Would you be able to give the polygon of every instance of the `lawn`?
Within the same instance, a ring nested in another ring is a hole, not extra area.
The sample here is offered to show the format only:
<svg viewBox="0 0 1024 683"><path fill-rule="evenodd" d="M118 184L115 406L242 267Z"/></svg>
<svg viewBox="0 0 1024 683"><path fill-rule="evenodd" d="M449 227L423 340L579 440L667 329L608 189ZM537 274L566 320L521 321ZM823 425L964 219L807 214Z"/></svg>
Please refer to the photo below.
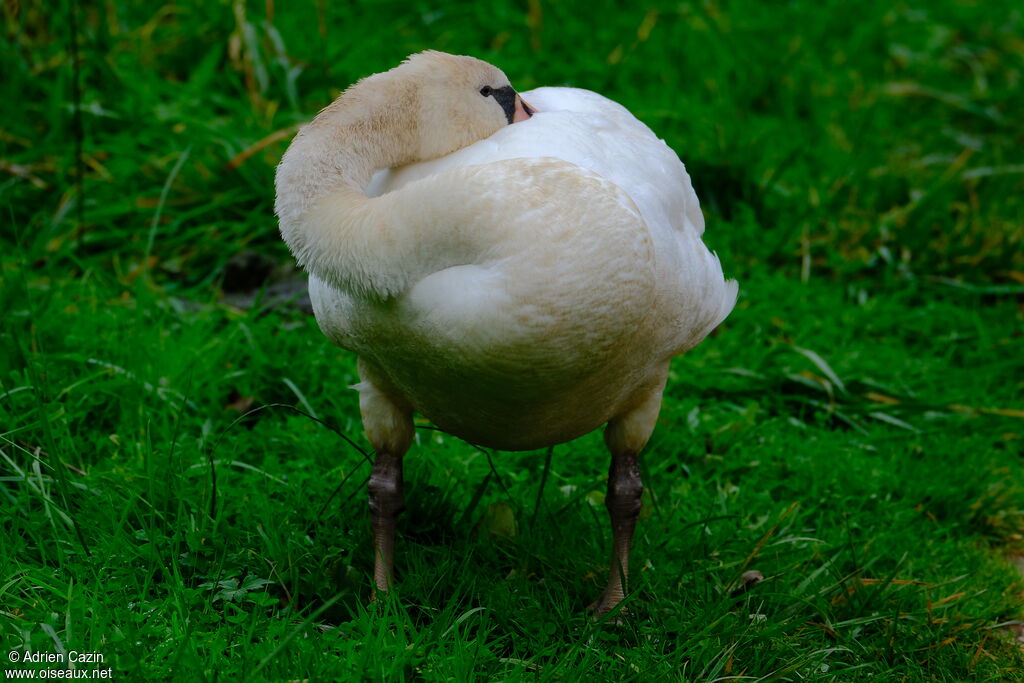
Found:
<svg viewBox="0 0 1024 683"><path fill-rule="evenodd" d="M1024 553L1024 15L1013 2L794 2L573 3L223 2L130 3L6 2L0 85L0 656L7 671L60 666L19 662L31 653L99 653L104 662L75 665L120 680L611 680L1024 681L1024 656L1015 635L1024 619L1024 580L1014 565ZM740 286L738 307L713 336L674 363L659 424L643 457L646 496L632 556L635 569L623 624L592 623L584 609L600 592L611 540L603 504L608 457L598 432L546 452L492 454L422 424L406 463L407 510L399 522L398 589L371 604L372 558L366 494L370 454L359 423L354 356L328 344L297 294L280 297L296 274L273 217L273 171L293 132L350 83L428 47L481 57L501 66L518 89L565 84L599 91L625 105L677 150L692 176L708 223L705 239ZM739 576L756 568L766 580L744 592Z"/></svg>

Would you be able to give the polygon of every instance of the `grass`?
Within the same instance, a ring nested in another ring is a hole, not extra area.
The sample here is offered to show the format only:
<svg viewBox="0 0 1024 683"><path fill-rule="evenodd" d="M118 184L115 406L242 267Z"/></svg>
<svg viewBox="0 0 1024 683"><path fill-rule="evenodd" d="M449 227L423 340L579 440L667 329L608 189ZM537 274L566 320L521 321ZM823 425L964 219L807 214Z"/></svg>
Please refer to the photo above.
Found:
<svg viewBox="0 0 1024 683"><path fill-rule="evenodd" d="M841 3L649 3L626 11L611 3L427 4L103 3L7 3L0 131L0 302L0 641L7 652L99 652L122 680L399 679L1024 681L1024 659L1008 628L1022 619L1024 584L1007 558L1021 551L1024 531L1022 298L1024 292L1023 15L1014 3L859 4L856 18ZM406 466L408 510L400 522L399 589L380 602L369 603L371 556L364 487L369 471L354 392L354 357L327 344L311 318L290 307L236 308L224 296L251 272L234 264L242 252L273 265L289 262L272 217L272 171L292 131L351 82L426 47L477 55L501 65L519 88L565 83L603 92L626 105L678 150L692 174L708 218L707 241L741 284L740 305L715 336L674 364L660 423L643 460L647 491L633 556L636 568L625 626L592 625L582 610L599 592L610 540L602 501L607 458L598 433L556 448L543 491L544 452L486 454L436 430L421 429ZM733 588L744 570L759 569L767 580L743 594Z"/></svg>

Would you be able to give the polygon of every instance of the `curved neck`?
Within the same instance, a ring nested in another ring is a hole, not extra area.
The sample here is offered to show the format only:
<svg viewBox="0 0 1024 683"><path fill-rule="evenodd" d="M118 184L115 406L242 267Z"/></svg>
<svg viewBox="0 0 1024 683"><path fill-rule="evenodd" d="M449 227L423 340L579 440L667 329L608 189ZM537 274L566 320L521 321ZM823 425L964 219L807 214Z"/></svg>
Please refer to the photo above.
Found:
<svg viewBox="0 0 1024 683"><path fill-rule="evenodd" d="M350 88L343 96L321 111L316 118L299 132L282 159L277 171L276 183L278 200L277 213L282 219L295 220L324 196L339 191L347 195L365 196L364 191L376 171L408 164L418 160L419 138L416 101L418 96L415 91L397 89L385 78L371 77ZM364 87L372 79L372 87Z"/></svg>
<svg viewBox="0 0 1024 683"><path fill-rule="evenodd" d="M437 112L422 111L420 87L406 79L392 81L391 71L362 80L324 110L296 136L278 167L276 177L277 200L275 207L282 236L300 265L335 288L361 296L388 298L401 292L424 275L455 264L472 262L467 250L475 253L477 243L464 237L466 220L451 219L452 205L437 200L433 186L420 187L417 194L409 195L408 189L373 199L366 198L365 189L376 171L424 160L459 145L420 133L431 129L427 116ZM452 204L465 208L476 194L468 191L468 197ZM424 217L432 209L441 217Z"/></svg>
<svg viewBox="0 0 1024 683"><path fill-rule="evenodd" d="M415 161L420 148L418 110L419 92L412 88L400 88L383 74L358 82L300 131L282 158L276 173L276 210L282 236L300 264L319 277L337 286L387 294L399 290L400 284L378 286L377 271L401 271L378 262L373 249L374 239L390 223L388 207L366 197L364 190L377 170L404 165Z"/></svg>

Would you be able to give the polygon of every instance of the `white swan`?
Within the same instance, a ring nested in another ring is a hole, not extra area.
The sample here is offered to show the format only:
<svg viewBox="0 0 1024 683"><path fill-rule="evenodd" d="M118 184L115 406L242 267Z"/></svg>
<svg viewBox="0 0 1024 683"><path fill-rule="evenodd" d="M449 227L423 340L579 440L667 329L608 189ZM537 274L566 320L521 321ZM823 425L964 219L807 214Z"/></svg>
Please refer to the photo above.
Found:
<svg viewBox="0 0 1024 683"><path fill-rule="evenodd" d="M718 259L702 244L703 218L688 175L673 151L621 106L593 92L566 88L542 88L518 97L501 70L473 58L428 51L352 86L297 134L278 167L276 208L283 238L310 275L310 294L321 330L335 343L359 354L361 412L367 436L377 453L370 484L377 588L385 591L392 581L395 520L402 508L402 458L412 439L414 410L469 442L506 450L532 449L567 441L607 424L605 439L612 456L606 503L612 520L613 550L608 586L591 608L599 615L615 607L624 597L629 551L642 491L637 457L654 428L671 359L698 344L733 309L737 283L725 280Z"/></svg>

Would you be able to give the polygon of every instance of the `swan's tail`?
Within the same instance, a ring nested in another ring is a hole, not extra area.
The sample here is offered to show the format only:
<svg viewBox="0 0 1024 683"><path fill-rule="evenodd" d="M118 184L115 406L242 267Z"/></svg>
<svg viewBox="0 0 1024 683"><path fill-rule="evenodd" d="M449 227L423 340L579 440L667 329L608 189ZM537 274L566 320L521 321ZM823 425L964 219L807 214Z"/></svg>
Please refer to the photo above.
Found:
<svg viewBox="0 0 1024 683"><path fill-rule="evenodd" d="M703 332L702 337L707 336L727 318L734 308L738 297L738 282L734 279L727 279L719 289L718 308L711 320Z"/></svg>
<svg viewBox="0 0 1024 683"><path fill-rule="evenodd" d="M725 320L735 307L738 294L738 282L734 279L725 280L719 258L715 253L711 251L710 256L714 259L715 272L718 277L714 279L714 285L712 291L708 292L707 320L699 335L699 339L703 339Z"/></svg>
<svg viewBox="0 0 1024 683"><path fill-rule="evenodd" d="M738 294L738 282L732 279L726 280L718 257L712 252L705 250L700 265L693 270L679 274L684 285L681 290L684 294L682 319L678 323L683 328L677 338L674 355L680 354L696 346L727 318L734 308Z"/></svg>

